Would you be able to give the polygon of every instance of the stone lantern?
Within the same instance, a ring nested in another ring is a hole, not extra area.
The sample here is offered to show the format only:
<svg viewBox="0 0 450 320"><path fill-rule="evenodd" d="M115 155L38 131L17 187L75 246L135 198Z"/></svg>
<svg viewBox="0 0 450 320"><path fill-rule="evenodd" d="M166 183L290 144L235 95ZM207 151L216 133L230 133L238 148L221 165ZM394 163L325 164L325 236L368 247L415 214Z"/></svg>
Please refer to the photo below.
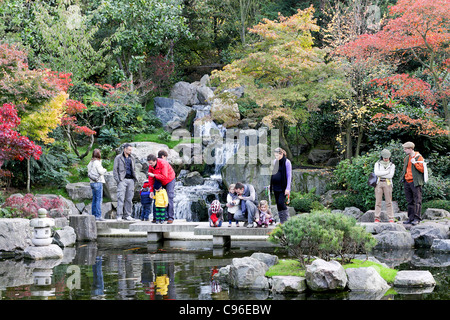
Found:
<svg viewBox="0 0 450 320"><path fill-rule="evenodd" d="M38 211L38 218L31 219L30 226L34 228L33 235L31 240L34 245L39 247L42 246L47 246L51 244L53 240L51 236L51 229L55 224L54 219L47 218L47 210L41 207Z"/></svg>

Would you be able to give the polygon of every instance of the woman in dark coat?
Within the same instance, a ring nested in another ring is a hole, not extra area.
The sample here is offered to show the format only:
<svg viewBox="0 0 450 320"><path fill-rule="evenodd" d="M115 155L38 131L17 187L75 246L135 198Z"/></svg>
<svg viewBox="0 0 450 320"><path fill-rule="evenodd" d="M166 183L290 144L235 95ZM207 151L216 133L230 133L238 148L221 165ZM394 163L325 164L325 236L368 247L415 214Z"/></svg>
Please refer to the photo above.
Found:
<svg viewBox="0 0 450 320"><path fill-rule="evenodd" d="M273 173L271 177L270 186L270 192L273 192L276 201L277 207L280 223L284 223L289 217L289 213L288 209L286 205L286 199L290 194L292 175L292 166L290 160L286 158L286 151L280 148L276 148L274 151L275 158L274 163L274 169Z"/></svg>

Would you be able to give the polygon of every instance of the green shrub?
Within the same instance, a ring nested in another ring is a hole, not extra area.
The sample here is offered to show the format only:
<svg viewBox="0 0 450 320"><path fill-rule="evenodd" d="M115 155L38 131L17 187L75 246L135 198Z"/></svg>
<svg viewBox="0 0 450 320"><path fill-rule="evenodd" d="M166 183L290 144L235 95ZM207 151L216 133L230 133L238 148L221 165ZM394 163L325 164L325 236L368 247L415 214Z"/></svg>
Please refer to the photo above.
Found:
<svg viewBox="0 0 450 320"><path fill-rule="evenodd" d="M433 200L425 202L422 205L422 213L424 213L428 208L443 209L448 211L449 213L450 211L450 201L448 200Z"/></svg>
<svg viewBox="0 0 450 320"><path fill-rule="evenodd" d="M283 224L277 226L272 232L269 237L269 242L276 244L287 250L288 254L297 258L304 267L307 262L316 257L329 261L333 256L341 259L343 263L351 260L358 253L365 253L372 249L376 243L375 238L369 233L363 227L356 225L356 220L352 217L337 213L337 215L328 211L313 211L312 213L297 215L291 218Z"/></svg>
<svg viewBox="0 0 450 320"><path fill-rule="evenodd" d="M355 194L344 194L346 195L339 196L335 198L331 206L332 209L336 209L343 210L347 207L359 207L359 201L360 201L359 197Z"/></svg>
<svg viewBox="0 0 450 320"><path fill-rule="evenodd" d="M315 188L309 192L304 194L292 192L292 198L290 204L295 210L297 212L310 212L314 209L321 209L321 207L317 204L320 199L320 197L315 194Z"/></svg>

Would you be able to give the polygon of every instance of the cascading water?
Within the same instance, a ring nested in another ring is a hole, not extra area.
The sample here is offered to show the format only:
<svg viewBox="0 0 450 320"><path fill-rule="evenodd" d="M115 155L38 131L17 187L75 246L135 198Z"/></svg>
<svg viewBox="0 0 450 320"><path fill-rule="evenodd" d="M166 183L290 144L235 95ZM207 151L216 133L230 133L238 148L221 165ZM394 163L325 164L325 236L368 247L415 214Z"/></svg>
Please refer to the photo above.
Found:
<svg viewBox="0 0 450 320"><path fill-rule="evenodd" d="M207 211L211 202L216 199L221 200L220 197L226 192L220 188L222 181L221 174L221 170L229 158L237 152L239 144L236 140L228 141L223 141L226 134L226 129L221 125L217 125L210 117L210 106L193 106L196 111L196 116L194 122L194 137L199 138L207 144L206 148L213 148L214 166L214 173L209 178L205 178L204 183L200 185L190 186L186 186L180 181L176 181L174 203L174 215L175 219L185 219L188 221L198 221L207 219ZM214 141L214 135L222 140L212 146L208 142Z"/></svg>

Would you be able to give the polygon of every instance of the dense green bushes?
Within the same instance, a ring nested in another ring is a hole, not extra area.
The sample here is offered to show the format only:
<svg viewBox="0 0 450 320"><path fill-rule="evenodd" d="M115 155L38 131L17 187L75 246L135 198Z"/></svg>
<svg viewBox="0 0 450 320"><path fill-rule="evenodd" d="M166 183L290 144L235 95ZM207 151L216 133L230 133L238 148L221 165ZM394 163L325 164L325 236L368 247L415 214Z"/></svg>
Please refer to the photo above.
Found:
<svg viewBox="0 0 450 320"><path fill-rule="evenodd" d="M334 257L340 258L344 262L348 262L358 253L365 253L375 246L376 241L370 233L367 233L363 227L356 225L356 220L352 217L337 213L332 213L328 211L314 211L310 213L296 215L283 224L277 226L269 236L270 243L278 244L287 251L290 255L295 257L300 261L303 266L314 257L318 257L325 260L329 260Z"/></svg>

